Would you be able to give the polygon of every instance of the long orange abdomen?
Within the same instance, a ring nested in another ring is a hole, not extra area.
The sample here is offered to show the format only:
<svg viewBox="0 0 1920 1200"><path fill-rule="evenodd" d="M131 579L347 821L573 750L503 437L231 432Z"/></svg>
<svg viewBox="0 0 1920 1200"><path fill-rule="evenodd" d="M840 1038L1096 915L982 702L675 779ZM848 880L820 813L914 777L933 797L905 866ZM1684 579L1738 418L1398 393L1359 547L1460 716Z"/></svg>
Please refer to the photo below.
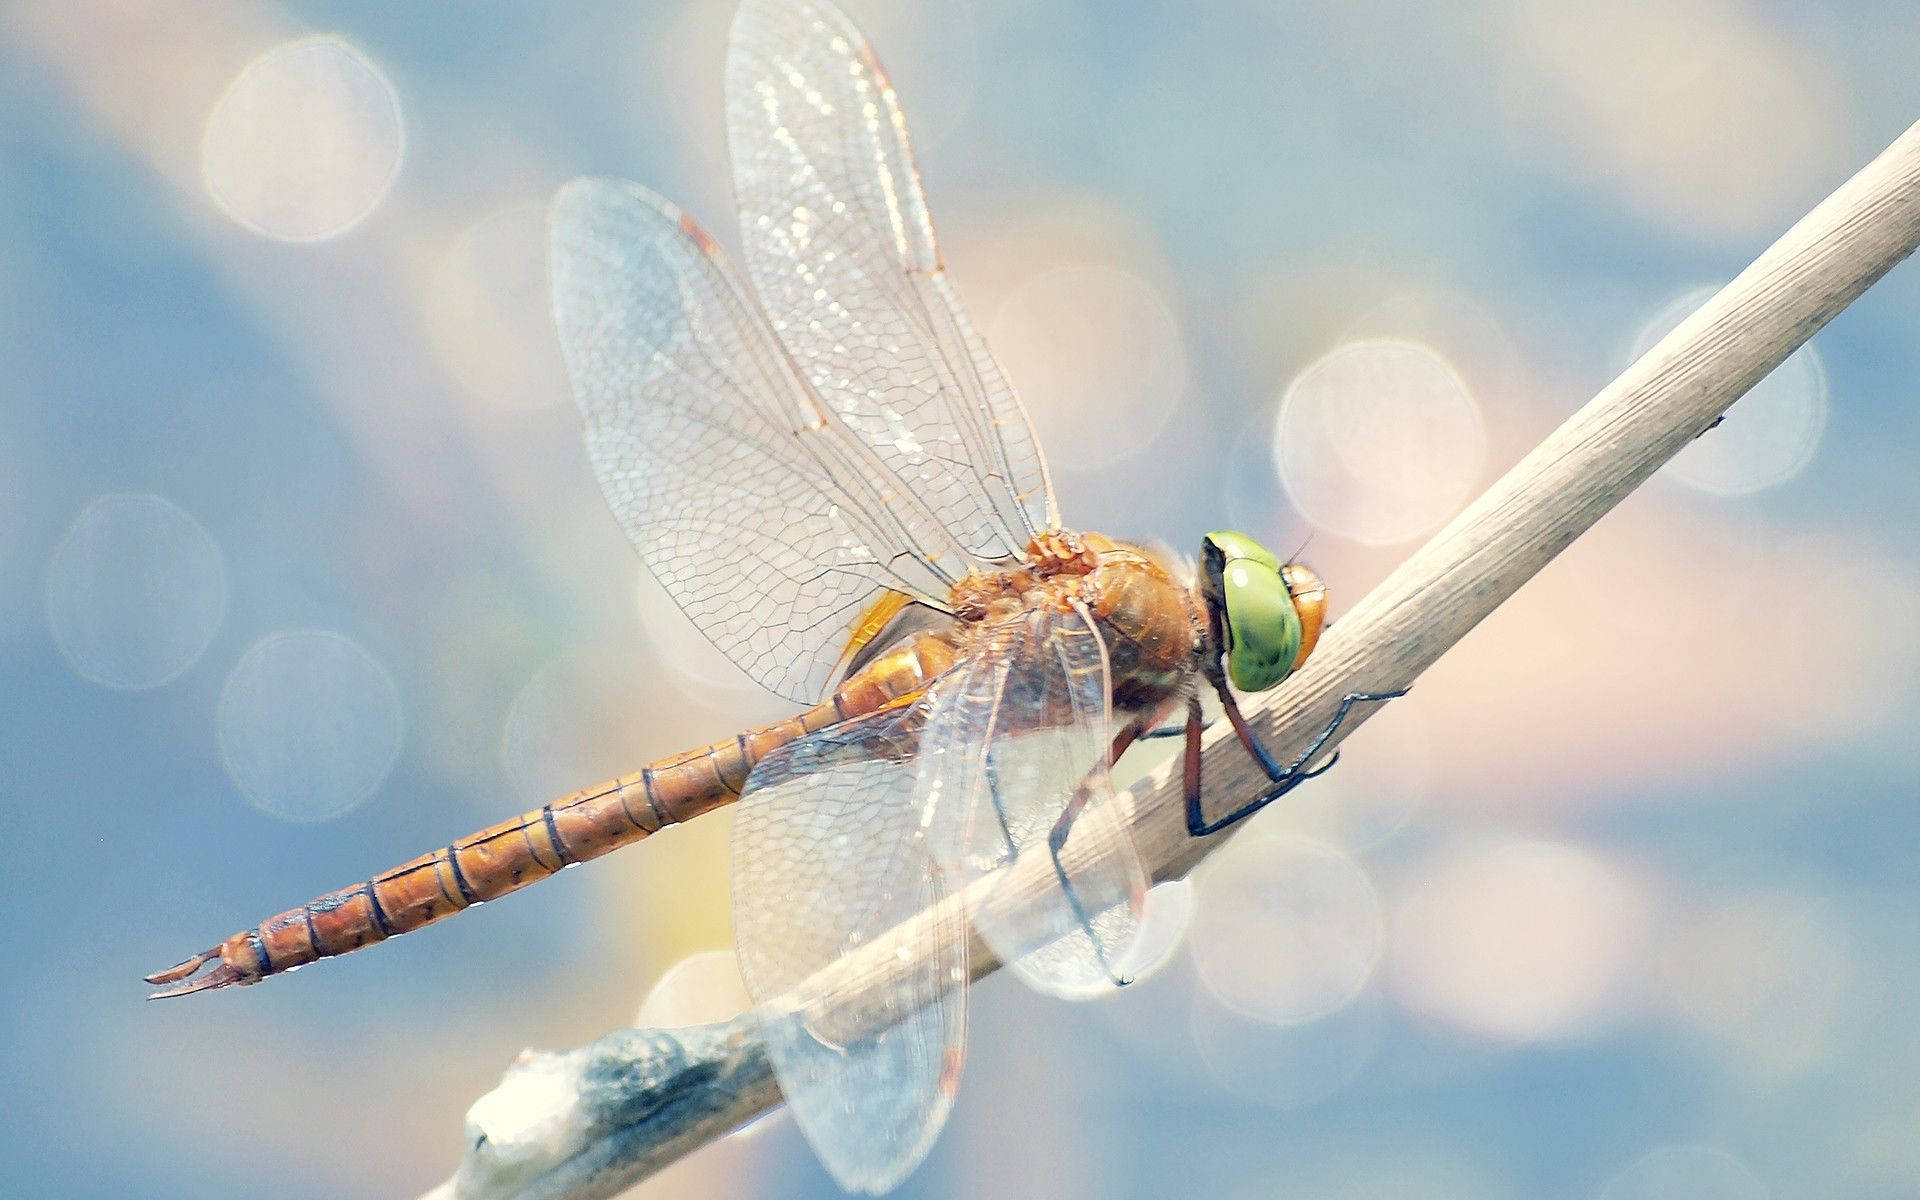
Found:
<svg viewBox="0 0 1920 1200"><path fill-rule="evenodd" d="M670 758L477 832L353 886L331 892L270 919L146 980L164 987L149 998L176 996L259 980L323 958L343 954L413 930L508 893L738 799L755 764L781 746L829 726L870 713L919 692L954 661L954 647L942 636L924 635L876 659L840 686L828 700L789 719ZM217 960L219 965L202 975L201 968Z"/></svg>

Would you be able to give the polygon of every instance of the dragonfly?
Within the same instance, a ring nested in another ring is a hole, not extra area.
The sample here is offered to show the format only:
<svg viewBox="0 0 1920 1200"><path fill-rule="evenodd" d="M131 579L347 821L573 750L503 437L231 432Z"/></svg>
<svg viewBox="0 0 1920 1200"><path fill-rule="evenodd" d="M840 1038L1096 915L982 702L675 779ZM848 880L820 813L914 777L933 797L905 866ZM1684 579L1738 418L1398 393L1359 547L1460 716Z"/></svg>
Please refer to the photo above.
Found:
<svg viewBox="0 0 1920 1200"><path fill-rule="evenodd" d="M750 996L783 1015L768 1022L767 1048L788 1104L827 1168L849 1190L885 1192L924 1158L952 1103L965 1048L969 929L1029 984L1080 999L1125 985L1149 876L1117 805L1112 762L1141 736L1184 735L1186 826L1198 838L1229 828L1332 764L1310 765L1352 707L1400 693L1351 693L1307 752L1282 762L1247 725L1235 697L1280 685L1311 653L1325 623L1326 588L1314 571L1230 530L1207 533L1191 566L1158 549L1061 526L1043 452L1024 408L946 275L895 89L864 36L825 0L746 0L732 26L726 71L727 125L746 275L692 217L636 184L584 177L560 189L550 215L554 313L594 472L616 520L691 623L752 678L802 711L572 794L269 919L148 978L165 998L249 983L417 929L725 805L736 805L731 855L736 953ZM817 972L898 928L910 928L879 1028L856 1027L831 995L806 991ZM1202 696L1210 691L1271 785L1225 814L1208 815L1201 781ZM1018 912L964 902L1036 854L1051 858L1049 899Z"/></svg>

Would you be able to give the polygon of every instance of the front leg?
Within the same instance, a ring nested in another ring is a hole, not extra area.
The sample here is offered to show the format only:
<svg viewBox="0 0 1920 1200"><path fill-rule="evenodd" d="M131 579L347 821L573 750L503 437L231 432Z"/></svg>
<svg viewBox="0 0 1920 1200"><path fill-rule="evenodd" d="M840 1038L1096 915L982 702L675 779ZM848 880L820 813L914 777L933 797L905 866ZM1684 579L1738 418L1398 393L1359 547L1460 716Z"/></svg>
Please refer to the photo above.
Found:
<svg viewBox="0 0 1920 1200"><path fill-rule="evenodd" d="M1203 837L1226 828L1255 813L1304 782L1327 772L1338 760L1338 751L1325 763L1313 770L1305 769L1342 724L1355 704L1365 702L1381 702L1405 695L1407 688L1385 693L1347 693L1332 720L1292 762L1282 767L1246 722L1224 678L1216 676L1211 679L1238 738L1274 784L1265 793L1213 823L1205 822L1199 798L1199 710L1196 698L1189 714L1187 755L1187 825L1190 836Z"/></svg>

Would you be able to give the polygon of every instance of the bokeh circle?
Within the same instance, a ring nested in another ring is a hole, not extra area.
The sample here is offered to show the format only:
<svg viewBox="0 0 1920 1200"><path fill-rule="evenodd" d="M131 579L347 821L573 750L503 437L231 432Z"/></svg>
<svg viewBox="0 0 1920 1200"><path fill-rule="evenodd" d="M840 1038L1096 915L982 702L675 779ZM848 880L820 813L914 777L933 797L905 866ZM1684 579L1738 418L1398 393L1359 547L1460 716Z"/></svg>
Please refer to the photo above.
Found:
<svg viewBox="0 0 1920 1200"><path fill-rule="evenodd" d="M1215 1000L1244 1015L1279 1026L1305 1023L1339 1010L1358 996L1374 973L1383 949L1384 920L1380 898L1366 873L1352 857L1336 848L1298 835L1260 831L1236 841L1213 859L1198 878L1199 901L1187 942L1200 978Z"/></svg>
<svg viewBox="0 0 1920 1200"><path fill-rule="evenodd" d="M220 210L237 223L267 237L290 242L315 242L343 234L375 211L392 187L404 154L404 129L397 93L385 74L359 51L337 37L319 36L283 43L254 58L236 76L209 112L201 143L201 177L206 190Z"/></svg>
<svg viewBox="0 0 1920 1200"><path fill-rule="evenodd" d="M1803 472L1817 451L1825 430L1829 403L1827 377L1818 349L1809 341L1791 354L1730 407L1720 424L1693 440L1661 468L1661 477L1710 494L1724 496L1747 495L1786 483ZM1628 363L1639 358L1720 290L1710 286L1692 290L1666 304L1637 334L1627 355Z"/></svg>
<svg viewBox="0 0 1920 1200"><path fill-rule="evenodd" d="M220 752L229 775L251 803L271 815L294 821L320 821L340 816L366 800L379 788L394 764L402 742L403 720L399 691L383 666L350 638L331 631L309 630L268 635L249 649L226 680L215 713Z"/></svg>
<svg viewBox="0 0 1920 1200"><path fill-rule="evenodd" d="M77 673L94 683L121 690L143 690L160 686L180 676L204 654L222 622L229 598L223 556L209 533L193 517L163 497L145 492L99 496L79 514L57 547L49 566L46 585L46 616L56 644Z"/></svg>
<svg viewBox="0 0 1920 1200"><path fill-rule="evenodd" d="M1272 444L1273 459L1289 498L1302 515L1323 529L1368 545L1392 545L1430 532L1454 514L1467 499L1484 466L1489 443L1479 405L1464 380L1447 359L1422 343L1378 338L1347 343L1315 361L1294 379L1282 398Z"/></svg>

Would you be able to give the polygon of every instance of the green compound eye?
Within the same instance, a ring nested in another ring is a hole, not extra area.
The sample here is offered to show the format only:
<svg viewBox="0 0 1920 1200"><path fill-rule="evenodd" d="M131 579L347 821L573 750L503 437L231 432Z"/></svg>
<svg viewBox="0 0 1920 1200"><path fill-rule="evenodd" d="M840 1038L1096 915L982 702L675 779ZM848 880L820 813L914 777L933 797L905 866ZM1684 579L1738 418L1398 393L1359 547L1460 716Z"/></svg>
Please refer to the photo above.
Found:
<svg viewBox="0 0 1920 1200"><path fill-rule="evenodd" d="M1218 530L1205 536L1202 549L1203 587L1223 611L1223 635L1229 681L1243 692L1261 692L1281 682L1291 671L1302 641L1301 621L1276 556L1243 534Z"/></svg>

